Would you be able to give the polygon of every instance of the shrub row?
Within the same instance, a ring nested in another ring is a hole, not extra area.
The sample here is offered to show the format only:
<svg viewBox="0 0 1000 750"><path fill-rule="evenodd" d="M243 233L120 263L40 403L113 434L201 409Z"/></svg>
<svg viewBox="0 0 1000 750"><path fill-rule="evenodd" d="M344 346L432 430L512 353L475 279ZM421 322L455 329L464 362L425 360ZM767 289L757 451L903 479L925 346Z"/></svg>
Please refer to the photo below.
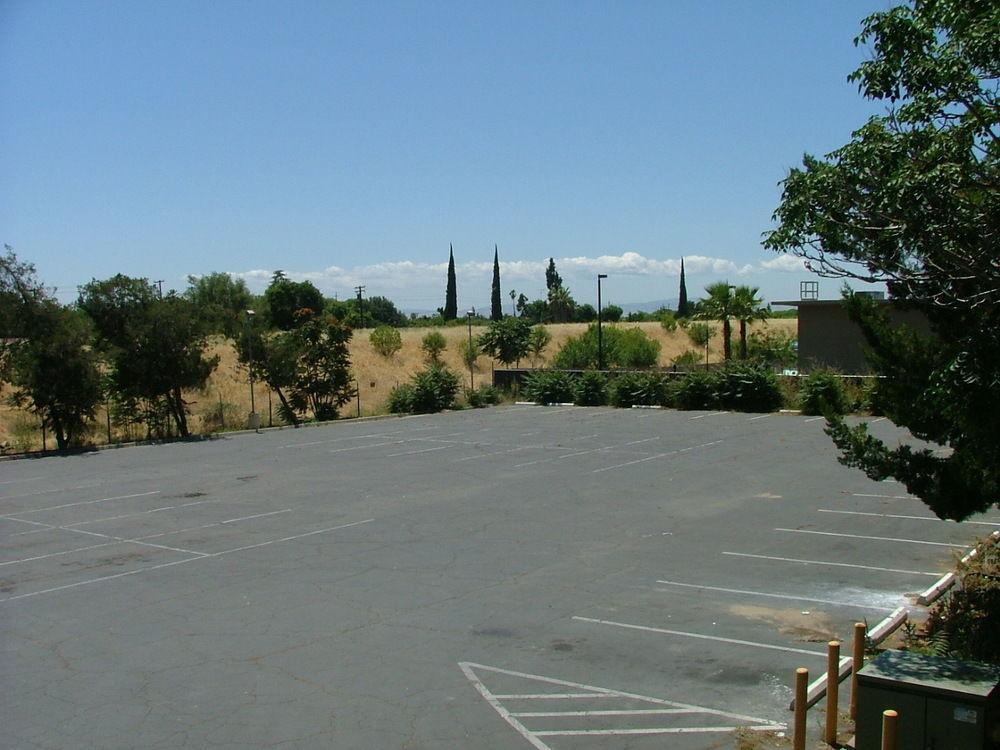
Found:
<svg viewBox="0 0 1000 750"><path fill-rule="evenodd" d="M719 409L748 412L767 412L779 409L787 402L799 406L805 414L846 413L856 408L871 408L877 404L877 391L872 387L856 398L851 397L841 378L830 372L816 372L801 380L797 394L785 395L776 375L766 367L741 364L725 370L689 372L677 377L651 372L626 372L610 375L596 371L588 371L578 375L558 370L541 370L530 374L524 381L523 392L526 398L540 404L569 403L584 406L609 405L626 409L636 405L670 407L686 410Z"/></svg>

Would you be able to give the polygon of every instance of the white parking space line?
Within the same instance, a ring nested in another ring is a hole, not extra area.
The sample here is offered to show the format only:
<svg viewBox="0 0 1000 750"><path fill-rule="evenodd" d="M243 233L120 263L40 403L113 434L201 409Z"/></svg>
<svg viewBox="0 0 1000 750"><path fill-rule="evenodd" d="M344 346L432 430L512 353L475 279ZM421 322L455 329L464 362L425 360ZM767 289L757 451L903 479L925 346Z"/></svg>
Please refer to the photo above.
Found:
<svg viewBox="0 0 1000 750"><path fill-rule="evenodd" d="M656 580L658 584L670 586L713 591L743 595L826 604L845 607L891 612L895 608L859 604L851 602L784 594L779 594L756 591L720 587L663 580Z"/></svg>
<svg viewBox="0 0 1000 750"><path fill-rule="evenodd" d="M161 512L171 510L180 509L202 504L220 502L221 498L213 498L177 505L165 506L149 510L126 514L83 521L64 525L56 527L62 529L73 529L80 526L133 517ZM30 533L38 533L36 532L27 532Z"/></svg>
<svg viewBox="0 0 1000 750"><path fill-rule="evenodd" d="M720 444L722 441L720 440L680 449L662 453L610 466L592 470L591 473L600 473L623 468L637 464L663 458L698 449Z"/></svg>
<svg viewBox="0 0 1000 750"><path fill-rule="evenodd" d="M887 568L883 567L815 560L802 559L723 551L723 555L747 558L812 565L818 565L869 570L875 571L936 577L941 573Z"/></svg>
<svg viewBox="0 0 1000 750"><path fill-rule="evenodd" d="M328 452L331 454L369 449L377 447L381 447L389 445L400 445L406 443L406 440L396 440L394 441L389 441L380 443L368 444L347 448L335 449Z"/></svg>
<svg viewBox="0 0 1000 750"><path fill-rule="evenodd" d="M717 412L699 415L689 417L690 420L699 420L704 418L722 415L728 414L730 412L724 411Z"/></svg>
<svg viewBox="0 0 1000 750"><path fill-rule="evenodd" d="M26 482L37 481L44 477L39 476L34 477L0 481L0 485Z"/></svg>
<svg viewBox="0 0 1000 750"><path fill-rule="evenodd" d="M0 599L0 603L24 599L125 577L201 560L211 559L237 552L303 538L370 523L376 519L364 520L290 536L261 543L213 553L196 553L197 556L186 558L176 561L143 567L130 571L98 577L37 591L20 594Z"/></svg>
<svg viewBox="0 0 1000 750"><path fill-rule="evenodd" d="M648 442L657 441L662 438L658 436L653 437L639 440L636 440L624 443L625 446L628 446L640 444Z"/></svg>
<svg viewBox="0 0 1000 750"><path fill-rule="evenodd" d="M16 495L0 496L0 502L6 500L65 492L74 492L86 489L91 489L103 485L104 481L91 484L75 486L66 488L60 488L24 493Z"/></svg>
<svg viewBox="0 0 1000 750"><path fill-rule="evenodd" d="M756 730L782 730L785 726L759 718L627 692L468 662L459 662L459 667L476 690L504 720L537 750L551 750L550 746L538 738L545 736L632 735L675 734L692 732L707 733L731 732L740 727ZM594 729L529 729L520 718L559 717L641 716L649 715L706 714L714 721L725 720L732 722L732 726L668 727L629 727ZM509 711L501 700L553 699L558 697L588 699L605 698L640 702L658 706L654 709L637 709L549 712ZM527 694L494 694L483 681L490 673L577 690L582 692ZM482 680L476 672L485 672Z"/></svg>
<svg viewBox="0 0 1000 750"><path fill-rule="evenodd" d="M957 522L946 519L941 519L935 516L928 516L880 513L843 510L827 509L820 508L816 512L849 515L888 518L916 520L935 521L941 523L956 524ZM972 521L962 521L962 525L978 525L1000 527L1000 522Z"/></svg>
<svg viewBox="0 0 1000 750"><path fill-rule="evenodd" d="M812 422L824 419L826 418L823 416L819 416L817 417L812 417L804 420L804 422Z"/></svg>
<svg viewBox="0 0 1000 750"><path fill-rule="evenodd" d="M389 454L385 456L385 458L407 456L452 449L451 445L437 447L418 450Z"/></svg>
<svg viewBox="0 0 1000 750"><path fill-rule="evenodd" d="M572 620L641 631L732 644L762 649L801 654L819 658L826 659L827 654L823 652L769 644L697 633L653 627L579 616L573 616Z"/></svg>
<svg viewBox="0 0 1000 750"><path fill-rule="evenodd" d="M770 414L763 414L765 415L760 415L752 417L751 417L746 421L754 421L763 419L767 418L771 416Z"/></svg>
<svg viewBox="0 0 1000 750"><path fill-rule="evenodd" d="M471 456L456 459L451 463L457 463L469 461L480 460L488 458L531 449L537 449L539 446L521 446L514 448Z"/></svg>
<svg viewBox="0 0 1000 750"><path fill-rule="evenodd" d="M126 499L130 499L158 494L161 492L157 490L140 493L96 499L87 501L82 501L35 509L28 509L8 514L0 515L0 518L12 518L15 520L22 520L13 517L29 514L80 506Z"/></svg>
<svg viewBox="0 0 1000 750"><path fill-rule="evenodd" d="M908 543L966 549L969 545L946 543L932 541L887 537L849 534L799 529L781 528L775 528L774 531L819 535L837 537L893 542Z"/></svg>

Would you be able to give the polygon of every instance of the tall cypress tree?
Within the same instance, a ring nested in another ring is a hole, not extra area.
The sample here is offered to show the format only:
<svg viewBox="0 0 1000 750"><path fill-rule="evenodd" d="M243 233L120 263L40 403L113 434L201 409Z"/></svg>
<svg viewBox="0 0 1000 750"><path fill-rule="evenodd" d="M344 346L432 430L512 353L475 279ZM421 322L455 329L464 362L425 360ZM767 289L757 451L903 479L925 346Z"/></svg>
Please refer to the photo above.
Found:
<svg viewBox="0 0 1000 750"><path fill-rule="evenodd" d="M681 260L680 281L677 314L678 317L687 317L689 314L689 307L686 286L684 263L683 257Z"/></svg>
<svg viewBox="0 0 1000 750"><path fill-rule="evenodd" d="M457 318L457 289L455 269L452 244L449 245L449 260L446 293L446 299L443 311L443 318L446 322Z"/></svg>
<svg viewBox="0 0 1000 750"><path fill-rule="evenodd" d="M498 249L495 244L495 249L493 273L491 304L491 320L496 321L502 320L503 316L501 301L501 293L500 270L498 258Z"/></svg>

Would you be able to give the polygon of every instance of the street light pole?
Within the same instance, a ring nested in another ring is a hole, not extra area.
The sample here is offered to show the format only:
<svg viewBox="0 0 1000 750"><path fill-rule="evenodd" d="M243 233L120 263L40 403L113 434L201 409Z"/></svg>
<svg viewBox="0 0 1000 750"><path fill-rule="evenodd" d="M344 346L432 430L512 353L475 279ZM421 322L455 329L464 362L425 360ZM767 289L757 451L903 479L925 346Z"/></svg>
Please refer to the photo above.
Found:
<svg viewBox="0 0 1000 750"><path fill-rule="evenodd" d="M469 352L470 386L470 390L474 390L474 369L475 359L473 345L471 324L472 322L472 318L475 314L475 309L473 306L467 313Z"/></svg>
<svg viewBox="0 0 1000 750"><path fill-rule="evenodd" d="M601 280L607 278L607 274L597 274L598 303L597 312L598 334L598 370L604 370L603 348L602 317Z"/></svg>
<svg viewBox="0 0 1000 750"><path fill-rule="evenodd" d="M246 312L246 322L249 374L251 404L250 425L256 432L259 432L259 419L256 413L255 404L254 379L254 366L252 329L255 313L253 310L248 309Z"/></svg>

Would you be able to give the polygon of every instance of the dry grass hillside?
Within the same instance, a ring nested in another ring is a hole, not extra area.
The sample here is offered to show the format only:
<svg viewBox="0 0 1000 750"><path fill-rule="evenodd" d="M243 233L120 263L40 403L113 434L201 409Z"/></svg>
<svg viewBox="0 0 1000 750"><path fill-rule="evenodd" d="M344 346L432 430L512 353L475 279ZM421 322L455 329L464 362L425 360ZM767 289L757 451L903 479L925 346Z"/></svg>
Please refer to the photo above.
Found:
<svg viewBox="0 0 1000 750"><path fill-rule="evenodd" d="M384 358L374 351L369 341L370 330L356 330L351 345L351 362L359 385L362 415L385 413L384 405L392 388L426 365L420 345L422 339L432 328L410 328L401 330L403 348L392 358ZM220 363L204 390L185 393L190 406L192 432L206 432L212 411L218 413L220 400L224 405L229 427L234 420L245 421L250 409L250 395L246 372L238 367L235 352L228 341L220 339L213 342L210 353L219 355ZM41 447L41 437L37 421L32 415L7 406L5 398L0 410L0 443L13 450L37 449ZM681 353L695 348L682 329L667 333L658 323L621 323L621 327L638 327L662 344L660 364L667 367ZM459 344L469 336L465 326L439 329L449 343L441 358L446 365L462 376L465 386L469 381L469 373L460 356ZM548 325L552 340L538 365L543 366L567 338L585 332L587 324ZM795 319L775 319L753 325L751 330L769 329L795 335L797 323ZM476 363L475 384L491 382L492 360L482 355ZM264 425L268 424L268 390L258 384L256 389L257 409L262 415ZM106 441L105 412L100 410L92 439L98 443ZM718 332L710 344L709 357L712 362L722 361L721 336ZM357 405L353 404L341 410L344 416L356 415ZM48 447L54 447L50 436Z"/></svg>

